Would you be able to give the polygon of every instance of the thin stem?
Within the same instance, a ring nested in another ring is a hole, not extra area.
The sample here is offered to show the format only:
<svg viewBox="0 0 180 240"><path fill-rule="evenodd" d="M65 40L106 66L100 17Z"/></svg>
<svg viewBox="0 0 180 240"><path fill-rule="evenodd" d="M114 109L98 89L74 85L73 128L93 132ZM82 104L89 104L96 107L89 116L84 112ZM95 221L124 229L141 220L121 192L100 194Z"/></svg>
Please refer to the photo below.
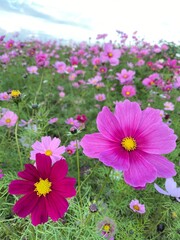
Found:
<svg viewBox="0 0 180 240"><path fill-rule="evenodd" d="M17 147L18 154L19 156L21 169L23 169L23 164L22 160L21 153L19 145L18 137L17 133L18 127L18 123L17 121L15 128L15 139Z"/></svg>
<svg viewBox="0 0 180 240"><path fill-rule="evenodd" d="M100 196L103 192L106 185L108 179L111 172L112 168L109 168L109 171L104 181L100 191L96 198L95 199L96 203L98 201Z"/></svg>
<svg viewBox="0 0 180 240"><path fill-rule="evenodd" d="M81 190L80 175L80 165L79 156L78 143L76 138L76 156L77 164L78 178L78 191L77 191L79 195L80 199L80 205L82 208L82 203Z"/></svg>

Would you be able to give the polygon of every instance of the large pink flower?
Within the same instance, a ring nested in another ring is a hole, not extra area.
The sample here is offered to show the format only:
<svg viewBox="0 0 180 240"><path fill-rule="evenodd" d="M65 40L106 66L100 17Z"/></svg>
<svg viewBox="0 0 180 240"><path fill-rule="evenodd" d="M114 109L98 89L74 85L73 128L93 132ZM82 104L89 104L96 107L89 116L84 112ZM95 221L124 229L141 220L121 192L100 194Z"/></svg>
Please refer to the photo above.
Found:
<svg viewBox="0 0 180 240"><path fill-rule="evenodd" d="M102 111L98 114L97 121L97 127L99 131L98 133L89 134L85 135L81 141L81 145L83 149L84 154L91 158L97 158L107 166L111 166L115 169L124 171L124 179L126 183L134 187L145 187L147 183L152 183L157 177L168 178L173 176L177 173L174 168L174 164L160 154L167 154L174 150L176 146L176 140L177 138L173 130L168 127L165 123L163 123L160 115L160 111L152 108L147 108L142 111L138 103L127 100L116 104L115 113L113 114L108 107L103 107Z"/></svg>
<svg viewBox="0 0 180 240"><path fill-rule="evenodd" d="M65 146L63 146L59 147L60 143L61 143L60 139L55 137L52 140L50 136L46 136L41 138L41 142L37 141L32 145L33 150L31 152L30 159L35 160L36 158L36 154L39 153L45 154L46 156L50 156L51 160L52 158L52 163L53 163L61 159L62 156L60 155L63 154L65 151Z"/></svg>
<svg viewBox="0 0 180 240"><path fill-rule="evenodd" d="M43 154L36 154L36 162L37 168L31 164L25 164L25 170L18 173L18 176L24 180L14 180L10 183L9 188L9 194L21 195L25 195L19 199L14 206L13 210L19 217L24 218L30 214L31 214L32 225L36 225L44 223L48 221L48 216L54 221L56 221L64 216L68 209L68 201L65 199L72 197L76 195L76 191L74 187L76 180L76 178L66 177L68 170L68 166L65 160L57 161L52 167L52 162L51 158Z"/></svg>

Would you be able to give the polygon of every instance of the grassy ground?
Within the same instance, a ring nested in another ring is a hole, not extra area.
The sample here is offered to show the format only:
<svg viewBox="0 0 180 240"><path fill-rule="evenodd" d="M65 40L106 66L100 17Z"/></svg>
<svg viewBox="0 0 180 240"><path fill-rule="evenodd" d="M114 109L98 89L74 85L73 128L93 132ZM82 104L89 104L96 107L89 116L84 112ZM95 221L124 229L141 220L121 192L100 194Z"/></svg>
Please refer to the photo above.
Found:
<svg viewBox="0 0 180 240"><path fill-rule="evenodd" d="M35 227L31 224L30 218L21 219L12 212L12 207L18 198L14 195L8 195L8 186L11 181L17 178L17 172L21 170L24 163L33 163L29 158L32 144L43 136L57 137L61 139L61 145L67 146L71 140L81 140L85 134L97 132L96 121L97 114L103 106L108 106L113 112L116 101L122 101L126 98L121 95L122 86L116 78L116 74L123 69L131 70L127 65L130 61L135 66L132 70L136 72L134 82L138 93L129 100L140 102L143 109L149 106L163 110L165 101L173 102L174 106L174 111L165 111L166 115L162 120L167 123L171 118L171 126L178 137L176 150L165 156L170 160L175 163L177 174L174 179L180 187L180 180L179 176L180 170L179 164L180 154L180 130L179 126L180 120L180 104L176 99L180 94L179 89L173 87L169 90L163 90L155 85L150 88L143 86L142 80L155 72L160 74L166 85L170 83L174 84L174 76L179 74L177 70L169 67L154 70L147 65L148 61L155 62L161 58L165 61L169 58L178 59L176 55L179 51L179 47L169 43L169 50L154 54L152 45L143 46L143 42L135 42L138 53L130 54L130 46L116 45L117 49L123 49L120 63L116 66L112 66L108 63L100 64L107 67L107 74L101 74L104 86L100 87L87 84L88 80L96 76L100 67L92 65L91 60L95 55L99 56L103 49L103 43L98 44L98 54L94 53L88 45L83 49L84 55L77 55L82 46L78 44L73 46L59 46L52 43L40 43L35 41L25 42L25 47L17 47L18 43L10 49L6 49L2 42L0 55L5 53L10 54L13 49L18 55L10 58L10 62L6 64L0 63L0 92L5 92L14 89L21 91L21 99L18 104L13 101L0 101L1 109L6 108L16 113L19 118L27 121L32 118L32 123L24 127L17 126L10 128L0 127L0 167L5 175L0 181L0 239L7 240L31 239L54 240L72 240L76 239L93 240L105 239L97 232L97 223L107 216L111 218L118 224L114 239L137 240L155 239L162 240L178 240L180 236L180 210L179 203L174 198L159 194L155 189L153 184L148 184L146 189L142 191L135 190L124 182L122 173L117 174L114 170L104 165L96 159L90 159L83 154L81 149L71 156L67 153L63 154L69 165L69 175L76 178L80 177L80 189L77 185L77 196L70 200L69 210L63 219L56 222L50 221L46 224ZM71 66L69 58L74 55L87 60L87 67L79 63L75 71L82 70L83 74L78 75L74 81L70 81L67 73L59 74L53 66L56 61L62 61ZM30 57L27 53L34 46L37 52L42 51L49 54L49 65L38 69L38 75L28 73L26 67L36 65L34 56ZM70 126L65 123L66 119L74 117L79 114L85 114L88 119L85 128L76 134L70 134ZM146 208L146 213L142 215L135 213L128 207L132 199L138 199ZM106 100L99 102L94 98L97 93L102 93L106 94ZM65 95L62 99L59 95L58 86L63 86ZM48 124L49 119L57 116L58 120L55 124ZM90 211L90 207L95 202L98 210L94 212ZM149 53L145 55L139 54L143 48L149 49ZM163 187L165 179L157 179L156 183ZM146 62L141 66L135 65L140 58ZM78 159L80 163L80 174L78 174ZM78 84L82 78L86 84ZM162 94L168 95L169 99L163 98ZM78 88L72 84L77 83ZM29 143L25 147L24 143Z"/></svg>

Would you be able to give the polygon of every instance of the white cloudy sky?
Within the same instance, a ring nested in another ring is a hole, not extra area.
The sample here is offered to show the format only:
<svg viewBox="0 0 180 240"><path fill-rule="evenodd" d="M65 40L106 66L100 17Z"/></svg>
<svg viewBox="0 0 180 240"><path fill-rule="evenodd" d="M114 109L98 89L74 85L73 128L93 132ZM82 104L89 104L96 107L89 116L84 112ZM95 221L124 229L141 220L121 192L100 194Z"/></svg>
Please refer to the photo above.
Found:
<svg viewBox="0 0 180 240"><path fill-rule="evenodd" d="M144 38L148 41L157 41L163 38L168 41L172 41L177 43L180 39L180 25L179 0L106 0L52 0L0 0L0 28L5 29L9 32L18 31L22 29L28 29L34 32L39 32L65 39L84 40L88 40L90 36L93 40L98 33L108 33L111 40L117 38L116 29L130 34L137 30L140 37Z"/></svg>

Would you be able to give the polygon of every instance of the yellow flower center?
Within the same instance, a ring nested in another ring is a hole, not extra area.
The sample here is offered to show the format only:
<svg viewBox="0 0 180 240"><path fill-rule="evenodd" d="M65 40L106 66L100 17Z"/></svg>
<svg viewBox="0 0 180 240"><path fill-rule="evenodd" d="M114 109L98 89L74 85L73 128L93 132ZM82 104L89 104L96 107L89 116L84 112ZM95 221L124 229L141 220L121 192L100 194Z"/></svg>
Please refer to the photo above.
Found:
<svg viewBox="0 0 180 240"><path fill-rule="evenodd" d="M137 211L141 210L139 209L141 208L137 205L134 205L133 208Z"/></svg>
<svg viewBox="0 0 180 240"><path fill-rule="evenodd" d="M52 151L50 150L46 150L45 155L47 156L51 156L52 155Z"/></svg>
<svg viewBox="0 0 180 240"><path fill-rule="evenodd" d="M10 123L11 121L12 120L8 118L5 120L6 123Z"/></svg>
<svg viewBox="0 0 180 240"><path fill-rule="evenodd" d="M51 188L52 183L47 179L44 180L40 178L38 183L37 181L34 185L36 187L34 191L37 192L38 197L39 196L43 195L45 198L46 194L47 194L52 191Z"/></svg>
<svg viewBox="0 0 180 240"><path fill-rule="evenodd" d="M11 93L11 97L16 98L20 96L21 94L22 93L18 90L12 90Z"/></svg>
<svg viewBox="0 0 180 240"><path fill-rule="evenodd" d="M123 77L124 78L126 79L128 76L127 74L124 74Z"/></svg>
<svg viewBox="0 0 180 240"><path fill-rule="evenodd" d="M105 231L107 233L111 232L110 231L110 224L105 224L103 227L103 231Z"/></svg>
<svg viewBox="0 0 180 240"><path fill-rule="evenodd" d="M130 95L130 92L128 91L126 91L126 95Z"/></svg>
<svg viewBox="0 0 180 240"><path fill-rule="evenodd" d="M110 52L109 54L108 52L108 56L111 57L114 55Z"/></svg>
<svg viewBox="0 0 180 240"><path fill-rule="evenodd" d="M124 149L128 151L131 151L136 149L137 145L135 139L131 137L126 137L122 139L121 144Z"/></svg>

